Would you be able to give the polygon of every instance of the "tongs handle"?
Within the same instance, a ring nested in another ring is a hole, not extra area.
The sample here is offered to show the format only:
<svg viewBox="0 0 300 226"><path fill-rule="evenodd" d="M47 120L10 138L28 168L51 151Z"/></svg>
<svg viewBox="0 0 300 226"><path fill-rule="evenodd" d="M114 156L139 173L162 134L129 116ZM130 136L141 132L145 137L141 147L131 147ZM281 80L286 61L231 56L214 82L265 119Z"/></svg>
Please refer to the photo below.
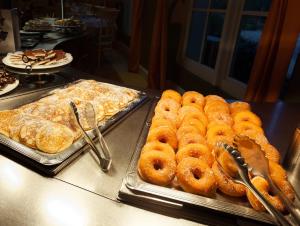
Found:
<svg viewBox="0 0 300 226"><path fill-rule="evenodd" d="M278 225L286 226L290 226L291 225L287 219L275 208L270 204L268 200L266 200L264 196L256 189L256 187L252 184L248 174L248 166L246 162L245 164L244 158L241 156L239 151L235 148L225 143L223 145L224 149L228 151L233 158L237 164L239 174L243 181L243 183L254 195L262 204L266 209L273 217L276 221Z"/></svg>
<svg viewBox="0 0 300 226"><path fill-rule="evenodd" d="M76 105L72 102L70 102L70 105L73 112L75 116L77 123L79 126L83 134L86 141L89 145L93 151L96 155L99 160L101 169L105 172L106 172L109 170L111 163L111 161L109 161L104 157L102 156L100 151L98 149L94 142L89 136L83 128L80 123L78 110L77 109Z"/></svg>
<svg viewBox="0 0 300 226"><path fill-rule="evenodd" d="M98 127L97 125L95 128L96 129L96 133L98 137L100 145L104 155L105 159L108 159L106 160L111 161L111 157L109 149L107 144L103 136Z"/></svg>

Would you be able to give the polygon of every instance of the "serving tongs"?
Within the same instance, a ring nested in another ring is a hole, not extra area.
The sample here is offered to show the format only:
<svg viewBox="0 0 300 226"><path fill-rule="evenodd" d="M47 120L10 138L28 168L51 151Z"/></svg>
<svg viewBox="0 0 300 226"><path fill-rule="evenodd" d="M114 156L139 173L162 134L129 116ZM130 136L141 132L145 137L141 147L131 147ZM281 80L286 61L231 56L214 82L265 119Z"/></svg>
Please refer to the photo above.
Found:
<svg viewBox="0 0 300 226"><path fill-rule="evenodd" d="M295 206L293 202L291 202L289 198L283 193L273 181L270 176L269 168L269 164L260 146L254 141L246 137L240 136L235 136L235 144L248 165L248 168L254 176L259 176L264 178L268 183L273 193L277 195L283 203L293 219L297 225L300 225L300 209ZM295 196L297 200L299 197L294 190ZM242 145L244 146L246 151L243 151Z"/></svg>
<svg viewBox="0 0 300 226"><path fill-rule="evenodd" d="M77 107L76 106L73 102L70 102L70 105L73 112L75 116L77 122L83 134L86 141L90 146L92 150L96 155L99 160L101 169L105 172L107 172L110 168L112 161L109 151L108 147L98 127L96 122L94 109L91 103L86 104L85 113L85 118L87 122L91 128L96 130L96 133L98 137L101 149L98 148L92 139L83 128L81 124L79 119L80 119Z"/></svg>
<svg viewBox="0 0 300 226"><path fill-rule="evenodd" d="M236 164L238 172L238 176L237 174L236 177L233 177L226 172L223 168L217 156L216 157L217 162L221 170L230 178L235 182L241 184L242 184L247 187L262 204L265 208L270 214L276 222L279 225L286 226L290 226L291 224L279 211L270 204L268 200L266 200L264 196L260 193L252 183L249 177L249 172L248 165L243 158L238 150L234 147L222 142L218 142L216 150L220 150L220 148L222 148L226 150L233 158L232 158Z"/></svg>

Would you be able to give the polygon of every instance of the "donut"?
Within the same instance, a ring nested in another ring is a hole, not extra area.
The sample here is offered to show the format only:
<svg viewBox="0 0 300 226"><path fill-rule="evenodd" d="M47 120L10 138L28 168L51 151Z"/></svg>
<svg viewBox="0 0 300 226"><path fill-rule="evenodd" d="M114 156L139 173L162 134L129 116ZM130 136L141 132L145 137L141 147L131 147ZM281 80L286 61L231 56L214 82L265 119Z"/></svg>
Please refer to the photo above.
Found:
<svg viewBox="0 0 300 226"><path fill-rule="evenodd" d="M205 114L207 114L211 112L220 112L230 114L230 111L227 103L222 102L224 101L215 100L217 101L213 101L205 105L204 110Z"/></svg>
<svg viewBox="0 0 300 226"><path fill-rule="evenodd" d="M225 103L226 103L226 100L223 98L217 95L209 95L205 96L206 105L207 104L209 104L210 102L217 101L215 100L221 101Z"/></svg>
<svg viewBox="0 0 300 226"><path fill-rule="evenodd" d="M244 185L240 184L235 182L220 169L220 167L216 161L213 164L212 169L214 173L218 185L218 189L223 193L230 196L237 197L241 197L245 195L246 193L246 189Z"/></svg>
<svg viewBox="0 0 300 226"><path fill-rule="evenodd" d="M182 122L181 125L181 127L183 127L187 125L190 125L196 127L201 135L205 135L206 133L206 128L204 124L198 119L189 117L185 117Z"/></svg>
<svg viewBox="0 0 300 226"><path fill-rule="evenodd" d="M201 134L199 130L198 131L197 127L190 125L187 125L183 126L179 127L179 128L176 133L177 140L180 140L185 134L192 133L196 133Z"/></svg>
<svg viewBox="0 0 300 226"><path fill-rule="evenodd" d="M156 141L158 141L162 143L167 143L174 149L178 148L177 147L177 144L176 133L171 129L167 127L159 127L151 130L150 130L147 138L147 142Z"/></svg>
<svg viewBox="0 0 300 226"><path fill-rule="evenodd" d="M239 112L235 114L233 120L234 118L234 123L237 124L240 122L250 122L260 127L262 126L262 123L260 119L257 115L252 112L248 111L243 111Z"/></svg>
<svg viewBox="0 0 300 226"><path fill-rule="evenodd" d="M247 102L237 101L235 102L233 102L229 104L230 112L233 116L234 115L239 112L244 111L251 111L251 107L250 106Z"/></svg>
<svg viewBox="0 0 300 226"><path fill-rule="evenodd" d="M168 127L175 131L176 133L176 127L173 123L173 122L165 118L157 116L154 116L152 119L150 130L151 130L158 127Z"/></svg>
<svg viewBox="0 0 300 226"><path fill-rule="evenodd" d="M216 112L209 112L211 113L206 114L207 118L209 122L209 123L213 122L221 124L228 124L226 125L232 126L233 124L233 120L231 116L232 115L226 114L228 113Z"/></svg>
<svg viewBox="0 0 300 226"><path fill-rule="evenodd" d="M142 154L138 162L138 171L140 175L144 180L153 184L164 186L169 185L172 181L175 176L176 170L176 163L174 158L173 158L169 155L168 154L157 151L150 151Z"/></svg>
<svg viewBox="0 0 300 226"><path fill-rule="evenodd" d="M210 167L211 167L214 161L214 158L210 150L206 145L200 144L189 144L184 147L180 148L176 154L176 159L177 163L180 163L183 159L188 157L192 157L204 160L209 166Z"/></svg>
<svg viewBox="0 0 300 226"><path fill-rule="evenodd" d="M200 133L195 133L192 132L188 133L187 133L180 137L182 138L178 140L178 145L179 149L189 144L202 144L206 145L206 141L205 137L199 134Z"/></svg>
<svg viewBox="0 0 300 226"><path fill-rule="evenodd" d="M161 99L157 104L155 108L155 113L157 114L161 113L162 114L166 114L170 113L174 114L175 113L176 115L181 105L174 100L169 98L164 98L166 99Z"/></svg>
<svg viewBox="0 0 300 226"><path fill-rule="evenodd" d="M282 167L282 166L277 163L270 161L269 162L269 166L270 176L272 180L278 187L289 199L293 201L295 197L294 189L293 188L289 181L288 181L286 172Z"/></svg>
<svg viewBox="0 0 300 226"><path fill-rule="evenodd" d="M177 180L181 188L185 191L190 193L202 195L206 196L210 196L214 194L217 186L215 177L213 172L206 162L200 159L195 158L191 157L187 157L180 162L177 166L176 173Z"/></svg>
<svg viewBox="0 0 300 226"><path fill-rule="evenodd" d="M202 113L203 115L202 111L197 108L197 107L187 105L182 107L178 110L178 116L177 125L177 129L180 126L184 118L187 114L193 114L191 113L200 114Z"/></svg>
<svg viewBox="0 0 300 226"><path fill-rule="evenodd" d="M152 151L156 151L164 153L174 158L175 158L175 152L172 147L168 144L162 143L158 141L151 141L153 142L146 143L142 149L141 155L142 154Z"/></svg>
<svg viewBox="0 0 300 226"><path fill-rule="evenodd" d="M205 128L207 126L208 122L207 118L203 112L197 112L199 113L193 112L190 113L187 113L182 119L178 119L178 123L180 120L180 125L178 126L181 126L183 121L190 121L191 119L195 119L201 122Z"/></svg>
<svg viewBox="0 0 300 226"><path fill-rule="evenodd" d="M235 123L233 127L234 131L238 134L240 134L244 132L245 131L252 130L257 132L258 133L264 134L264 132L262 128L251 122L246 121L242 121L242 122Z"/></svg>
<svg viewBox="0 0 300 226"><path fill-rule="evenodd" d="M261 148L264 153L266 158L271 161L278 163L280 162L280 155L279 151L272 145L270 144L266 144L261 147Z"/></svg>
<svg viewBox="0 0 300 226"><path fill-rule="evenodd" d="M165 119L169 121L177 128L177 114L172 112L158 112L160 113L155 113L154 117L152 118L161 118Z"/></svg>
<svg viewBox="0 0 300 226"><path fill-rule="evenodd" d="M251 182L262 195L278 210L282 212L285 210L283 203L281 201L278 196L274 196L270 194L270 188L268 183L264 178L257 176L253 178L252 177ZM265 209L263 205L257 199L250 190L247 189L246 195L247 195L248 200L253 208L258 211L265 211Z"/></svg>
<svg viewBox="0 0 300 226"><path fill-rule="evenodd" d="M161 99L172 99L176 101L176 102L180 104L181 102L181 97L180 93L177 92L177 91L169 89L170 90L165 90L162 94Z"/></svg>
<svg viewBox="0 0 300 226"><path fill-rule="evenodd" d="M182 97L182 104L183 106L193 104L191 105L200 106L202 108L203 108L205 101L204 96L202 94L195 91L188 91L184 93Z"/></svg>
<svg viewBox="0 0 300 226"><path fill-rule="evenodd" d="M208 144L214 147L218 141L223 141L230 144L233 140L234 133L230 126L226 125L216 125L208 129L206 136Z"/></svg>

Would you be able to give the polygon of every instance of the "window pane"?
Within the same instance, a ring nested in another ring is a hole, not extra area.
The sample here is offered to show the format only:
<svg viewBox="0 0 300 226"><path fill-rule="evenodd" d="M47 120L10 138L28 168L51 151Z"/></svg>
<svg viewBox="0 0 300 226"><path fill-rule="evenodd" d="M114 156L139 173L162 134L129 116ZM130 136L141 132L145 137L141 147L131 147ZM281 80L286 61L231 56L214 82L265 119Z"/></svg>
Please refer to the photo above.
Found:
<svg viewBox="0 0 300 226"><path fill-rule="evenodd" d="M196 8L206 8L204 9L208 8L209 1L207 0L194 0L194 2L193 7Z"/></svg>
<svg viewBox="0 0 300 226"><path fill-rule="evenodd" d="M204 31L204 27L206 19L206 13L202 12L193 12L192 14L189 32L189 34L186 51L186 55L187 57L196 61L199 61L200 54Z"/></svg>
<svg viewBox="0 0 300 226"><path fill-rule="evenodd" d="M210 13L208 19L207 30L205 38L204 50L203 51L201 63L213 68L215 67L216 60L218 52L221 35L223 28L224 18L224 14L222 13Z"/></svg>
<svg viewBox="0 0 300 226"><path fill-rule="evenodd" d="M227 8L227 4L228 0L212 0L211 3L211 4L210 8L219 9L225 9Z"/></svg>
<svg viewBox="0 0 300 226"><path fill-rule="evenodd" d="M268 11L270 7L272 0L246 0L245 3L244 7L244 11Z"/></svg>
<svg viewBox="0 0 300 226"><path fill-rule="evenodd" d="M248 82L256 52L257 47L262 31L265 21L265 17L251 16L243 16L241 22L239 34L236 45L234 53L230 72L230 76L242 82L247 84Z"/></svg>

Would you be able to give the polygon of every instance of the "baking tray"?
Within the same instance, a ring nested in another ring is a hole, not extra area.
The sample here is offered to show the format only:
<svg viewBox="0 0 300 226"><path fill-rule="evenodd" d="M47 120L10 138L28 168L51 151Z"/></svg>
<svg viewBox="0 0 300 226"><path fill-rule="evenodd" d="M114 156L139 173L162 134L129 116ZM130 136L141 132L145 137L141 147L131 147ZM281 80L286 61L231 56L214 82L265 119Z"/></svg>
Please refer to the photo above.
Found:
<svg viewBox="0 0 300 226"><path fill-rule="evenodd" d="M119 198L122 200L132 202L136 204L142 204L147 205L147 202L152 204L157 204L165 207L169 207L175 209L184 209L184 207L191 207L207 208L211 210L233 215L251 220L274 224L274 221L268 213L255 211L250 205L245 197L237 198L227 196L219 192L212 198L196 195L172 188L160 186L148 183L142 180L138 174L137 167L138 162L141 150L145 143L153 115L154 115L154 109L158 101L158 97L151 106L142 131L138 140L135 151L119 192ZM198 216L194 216L196 220Z"/></svg>
<svg viewBox="0 0 300 226"><path fill-rule="evenodd" d="M0 135L0 144L1 144L12 149L19 154L23 155L40 164L47 166L51 166L60 164L74 154L80 150L87 144L83 137L74 142L70 147L63 151L55 154L48 154L26 146L11 139L1 134ZM134 100L125 108L116 114L102 122L99 126L100 131L103 132L105 131L118 121L122 119L126 115L134 109L143 104L148 98L146 94L142 92L138 92L138 97ZM86 133L88 133L92 139L96 138L96 130L91 130ZM51 94L53 90L47 92L41 97L35 99L31 99L29 102L35 101ZM81 80L65 85L67 86L79 82ZM63 88L63 86L57 88Z"/></svg>

